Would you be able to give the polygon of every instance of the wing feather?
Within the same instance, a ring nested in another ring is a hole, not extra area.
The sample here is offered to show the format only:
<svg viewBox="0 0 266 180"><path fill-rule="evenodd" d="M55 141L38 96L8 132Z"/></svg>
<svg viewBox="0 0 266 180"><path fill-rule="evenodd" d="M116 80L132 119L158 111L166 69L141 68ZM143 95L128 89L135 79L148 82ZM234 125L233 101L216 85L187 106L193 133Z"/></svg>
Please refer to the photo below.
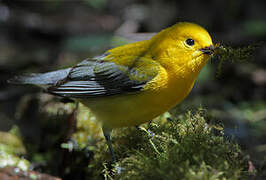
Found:
<svg viewBox="0 0 266 180"><path fill-rule="evenodd" d="M67 77L61 81L56 85L48 88L48 92L54 94L66 97L73 98L86 98L104 96L108 96L127 93L135 93L141 91L144 86L152 79L156 76L158 71L153 66L153 71L139 71L138 68L133 67L129 68L122 65L118 65L113 62L103 61L103 56L99 56L102 58L98 59L88 59L83 61L76 66L71 69Z"/></svg>

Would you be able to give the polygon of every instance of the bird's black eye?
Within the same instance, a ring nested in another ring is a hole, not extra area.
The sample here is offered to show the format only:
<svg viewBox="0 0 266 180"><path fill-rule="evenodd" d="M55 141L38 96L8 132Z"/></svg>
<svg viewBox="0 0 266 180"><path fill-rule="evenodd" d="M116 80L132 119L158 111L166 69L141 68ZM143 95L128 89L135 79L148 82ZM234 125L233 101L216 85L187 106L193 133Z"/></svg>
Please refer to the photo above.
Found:
<svg viewBox="0 0 266 180"><path fill-rule="evenodd" d="M189 39L186 39L185 43L190 46L193 46L195 43L193 39L187 38Z"/></svg>

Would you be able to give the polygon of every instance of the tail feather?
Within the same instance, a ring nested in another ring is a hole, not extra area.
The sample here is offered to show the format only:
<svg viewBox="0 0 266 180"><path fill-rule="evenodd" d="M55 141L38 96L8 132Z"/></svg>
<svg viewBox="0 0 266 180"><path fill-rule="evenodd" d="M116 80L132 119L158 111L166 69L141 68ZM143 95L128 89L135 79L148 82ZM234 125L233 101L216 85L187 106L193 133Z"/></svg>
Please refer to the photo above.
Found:
<svg viewBox="0 0 266 180"><path fill-rule="evenodd" d="M27 75L17 76L7 81L10 83L15 84L28 84L41 85L39 86L46 85L53 85L57 83L58 81L63 79L66 78L69 73L71 69L72 68L66 68L68 69L64 69L50 72L44 73L31 74Z"/></svg>

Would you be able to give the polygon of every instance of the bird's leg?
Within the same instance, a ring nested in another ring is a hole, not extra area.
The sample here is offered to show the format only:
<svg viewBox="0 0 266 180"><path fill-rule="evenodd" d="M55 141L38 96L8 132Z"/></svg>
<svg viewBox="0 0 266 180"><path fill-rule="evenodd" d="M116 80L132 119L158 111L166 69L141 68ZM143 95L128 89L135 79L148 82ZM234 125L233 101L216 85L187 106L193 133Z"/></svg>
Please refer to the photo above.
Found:
<svg viewBox="0 0 266 180"><path fill-rule="evenodd" d="M107 128L103 126L102 128L104 136L106 140L110 154L112 158L113 163L117 162L116 155L115 157L114 151L113 149L111 140L110 135L112 131L112 129Z"/></svg>
<svg viewBox="0 0 266 180"><path fill-rule="evenodd" d="M112 131L112 129L108 128L104 126L102 127L103 133L107 142L108 148L111 155L113 164L115 164L115 167L117 174L120 174L122 170L123 170L125 169L121 167L116 164L117 160L117 159L112 146L110 135Z"/></svg>

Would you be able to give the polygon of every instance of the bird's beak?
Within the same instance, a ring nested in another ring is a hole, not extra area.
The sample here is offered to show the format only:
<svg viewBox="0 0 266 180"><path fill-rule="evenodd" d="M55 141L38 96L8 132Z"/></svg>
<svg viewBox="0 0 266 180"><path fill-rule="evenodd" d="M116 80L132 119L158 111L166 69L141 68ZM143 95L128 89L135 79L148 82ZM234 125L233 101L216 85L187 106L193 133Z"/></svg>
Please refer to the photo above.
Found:
<svg viewBox="0 0 266 180"><path fill-rule="evenodd" d="M214 53L214 48L216 48L212 45L209 46L201 49L199 49L202 53L203 51L203 55L204 54L210 55Z"/></svg>

